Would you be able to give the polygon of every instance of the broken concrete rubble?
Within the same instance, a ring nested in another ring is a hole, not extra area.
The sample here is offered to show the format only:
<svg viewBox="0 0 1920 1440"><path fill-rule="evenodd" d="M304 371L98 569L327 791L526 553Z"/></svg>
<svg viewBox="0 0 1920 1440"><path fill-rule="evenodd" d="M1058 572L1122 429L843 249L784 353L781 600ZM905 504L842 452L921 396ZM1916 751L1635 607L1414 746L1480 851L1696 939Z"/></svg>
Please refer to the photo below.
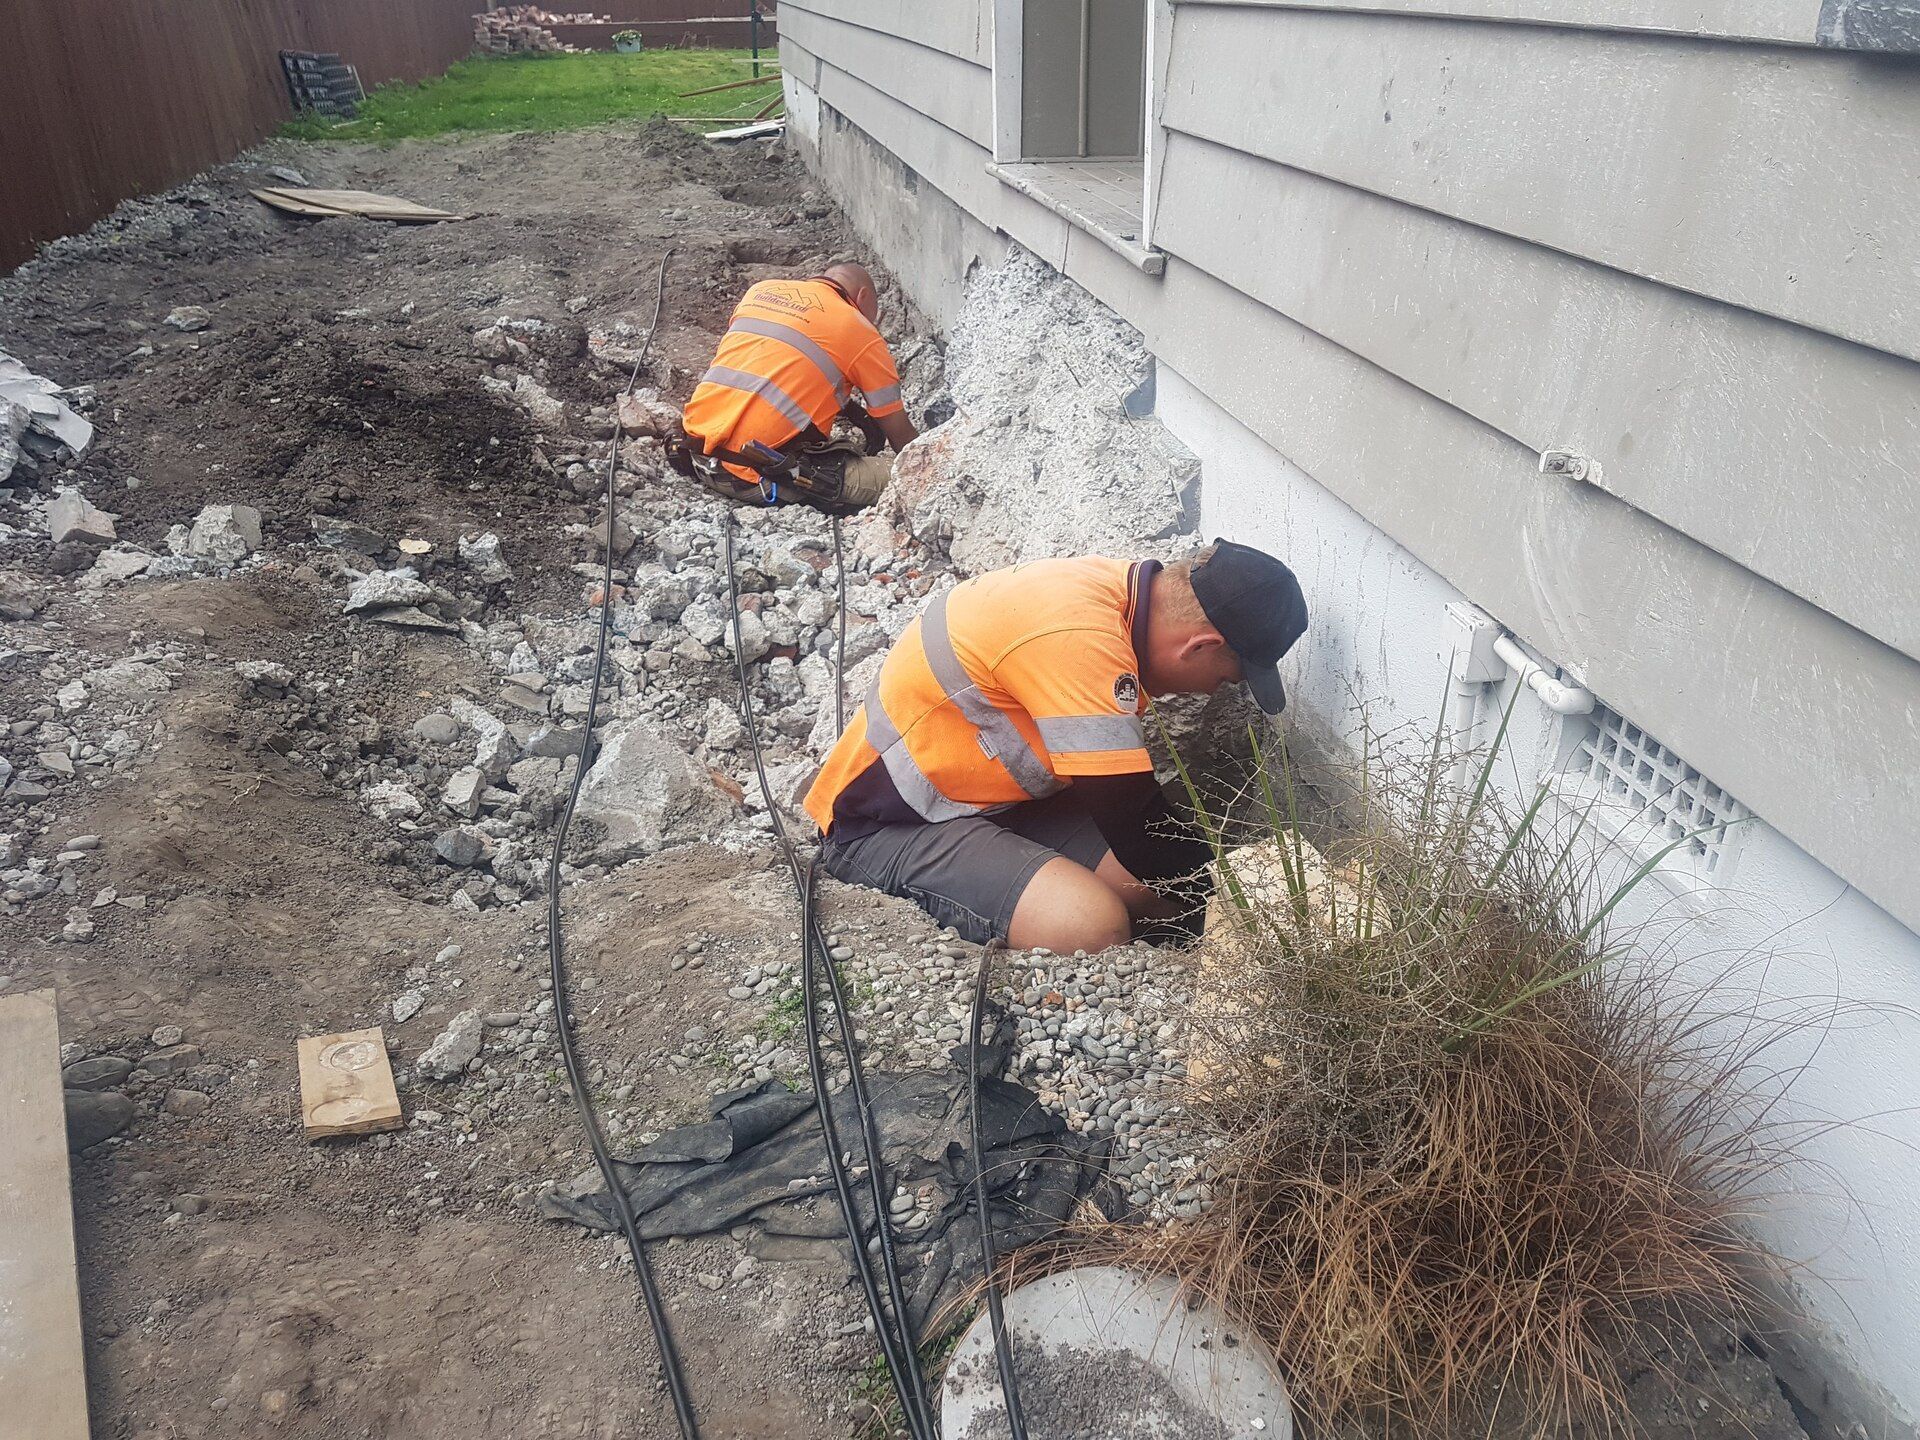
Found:
<svg viewBox="0 0 1920 1440"><path fill-rule="evenodd" d="M426 1079L443 1082L458 1079L479 1055L483 1040L484 1028L480 1013L475 1010L460 1011L417 1061L417 1070Z"/></svg>
<svg viewBox="0 0 1920 1440"><path fill-rule="evenodd" d="M402 819L416 817L422 813L423 807L421 800L404 782L397 780L384 780L365 786L359 794L363 806L377 819Z"/></svg>
<svg viewBox="0 0 1920 1440"><path fill-rule="evenodd" d="M512 579L512 572L501 555L501 543L499 537L490 531L476 536L461 536L458 541L458 555L462 564L467 567L482 584L493 585L504 583Z"/></svg>
<svg viewBox="0 0 1920 1440"><path fill-rule="evenodd" d="M45 607L48 599L45 590L22 575L11 572L0 573L0 619L16 621L31 619Z"/></svg>
<svg viewBox="0 0 1920 1440"><path fill-rule="evenodd" d="M344 613L373 612L395 608L416 606L435 597L433 588L419 578L409 566L390 571L376 571L355 582L352 586L342 608Z"/></svg>
<svg viewBox="0 0 1920 1440"><path fill-rule="evenodd" d="M583 783L577 816L598 827L603 837L599 851L608 861L655 853L666 845L704 838L716 832L724 822L730 807L707 773L688 757L685 747L648 722L635 720L613 725Z"/></svg>
<svg viewBox="0 0 1920 1440"><path fill-rule="evenodd" d="M461 826L444 831L436 837L433 847L436 855L444 862L458 869L478 865L489 849L485 836L471 827Z"/></svg>
<svg viewBox="0 0 1920 1440"><path fill-rule="evenodd" d="M94 427L77 410L82 391L66 389L32 371L5 351L0 349L0 485L8 482L18 470L33 479L77 458L91 443Z"/></svg>
<svg viewBox="0 0 1920 1440"><path fill-rule="evenodd" d="M190 526L175 525L166 538L167 547L173 555L223 565L237 564L261 545L260 512L253 507L241 504L213 504L203 507Z"/></svg>
<svg viewBox="0 0 1920 1440"><path fill-rule="evenodd" d="M81 579L81 584L89 588L97 589L132 578L148 571L155 558L139 550L117 546L100 552L91 568Z"/></svg>
<svg viewBox="0 0 1920 1440"><path fill-rule="evenodd" d="M679 432L680 416L677 408L663 401L657 390L638 386L632 392L622 395L617 405L617 416L624 434L636 437L649 436L668 439Z"/></svg>
<svg viewBox="0 0 1920 1440"><path fill-rule="evenodd" d="M953 419L923 435L898 458L893 485L878 512L858 523L871 555L891 554L890 523L898 523L970 574L1064 554L1167 555L1185 547L1198 514L1198 461L1138 402L1152 384L1152 362L1138 333L1077 285L1026 252L1016 250L1004 264L976 275L950 338L946 372L958 410Z"/></svg>
<svg viewBox="0 0 1920 1440"><path fill-rule="evenodd" d="M449 777L443 792L443 803L455 814L470 818L478 816L487 778L478 767L469 766L456 771Z"/></svg>
<svg viewBox="0 0 1920 1440"><path fill-rule="evenodd" d="M390 547L384 538L364 525L343 518L324 515L309 516L309 525L316 542L328 548L346 551L374 558Z"/></svg>
<svg viewBox="0 0 1920 1440"><path fill-rule="evenodd" d="M47 521L49 533L55 545L76 542L97 548L112 545L117 539L114 516L97 508L77 491L69 489L60 491L47 505Z"/></svg>

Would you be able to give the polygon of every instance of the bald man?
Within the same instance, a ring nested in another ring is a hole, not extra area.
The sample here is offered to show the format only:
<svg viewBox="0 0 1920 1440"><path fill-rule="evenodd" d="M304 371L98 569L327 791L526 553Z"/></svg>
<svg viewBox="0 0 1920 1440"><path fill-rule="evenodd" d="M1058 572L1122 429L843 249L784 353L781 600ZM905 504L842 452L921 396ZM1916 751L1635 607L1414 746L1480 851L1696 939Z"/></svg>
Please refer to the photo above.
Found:
<svg viewBox="0 0 1920 1440"><path fill-rule="evenodd" d="M684 410L683 421L694 471L716 488L746 496L746 485L770 499L778 496L782 478L796 478L809 495L833 495L835 508L853 510L878 497L891 475L891 457L866 455L858 445L832 439L833 425L857 391L866 411L895 453L917 435L902 403L898 369L877 327L878 297L871 274L857 263L834 263L819 275L798 280L774 279L753 284L737 307L713 361Z"/></svg>

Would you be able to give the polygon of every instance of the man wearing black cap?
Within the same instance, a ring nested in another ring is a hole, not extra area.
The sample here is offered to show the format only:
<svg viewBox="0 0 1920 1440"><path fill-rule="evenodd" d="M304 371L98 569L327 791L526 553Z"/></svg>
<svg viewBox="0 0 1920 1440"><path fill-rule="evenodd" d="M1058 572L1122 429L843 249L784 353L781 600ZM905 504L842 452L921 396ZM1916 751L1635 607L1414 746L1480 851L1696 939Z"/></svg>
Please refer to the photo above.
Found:
<svg viewBox="0 0 1920 1440"><path fill-rule="evenodd" d="M1155 780L1143 720L1149 696L1211 692L1242 681L1269 715L1286 704L1276 664L1305 630L1308 612L1298 582L1283 562L1244 545L1221 541L1172 566L1095 557L1038 562L980 576L938 597L904 633L807 794L807 808L823 832L822 862L835 877L910 898L970 940L1004 939L1017 948L1096 951L1194 906L1210 851L1192 826L1178 819Z"/></svg>

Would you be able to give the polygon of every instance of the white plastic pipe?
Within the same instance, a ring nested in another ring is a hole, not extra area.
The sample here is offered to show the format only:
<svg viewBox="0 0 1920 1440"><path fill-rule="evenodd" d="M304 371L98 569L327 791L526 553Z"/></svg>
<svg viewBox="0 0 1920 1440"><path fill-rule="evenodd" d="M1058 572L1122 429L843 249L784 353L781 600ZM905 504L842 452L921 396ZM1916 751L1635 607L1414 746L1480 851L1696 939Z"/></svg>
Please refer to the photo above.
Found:
<svg viewBox="0 0 1920 1440"><path fill-rule="evenodd" d="M1567 684L1553 677L1541 666L1530 658L1511 635L1503 632L1494 640L1494 653L1509 667L1516 679L1526 684L1550 711L1563 716L1584 715L1594 710L1595 698L1591 691Z"/></svg>

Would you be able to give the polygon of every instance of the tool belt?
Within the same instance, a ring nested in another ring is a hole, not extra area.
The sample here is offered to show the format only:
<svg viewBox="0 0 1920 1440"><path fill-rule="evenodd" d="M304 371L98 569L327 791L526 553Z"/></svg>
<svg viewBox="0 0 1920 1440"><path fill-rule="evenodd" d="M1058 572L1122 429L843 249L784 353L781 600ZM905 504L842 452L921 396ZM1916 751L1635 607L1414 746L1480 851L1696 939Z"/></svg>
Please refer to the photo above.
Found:
<svg viewBox="0 0 1920 1440"><path fill-rule="evenodd" d="M789 442L784 452L757 445L751 453L719 448L704 452L685 436L669 447L667 459L676 470L735 504L804 504L828 514L850 515L872 503L879 495L848 487L848 462L875 452L884 440L864 410L848 417L861 429L864 443L832 439L812 426ZM758 479L750 483L726 468L729 464L752 470Z"/></svg>

